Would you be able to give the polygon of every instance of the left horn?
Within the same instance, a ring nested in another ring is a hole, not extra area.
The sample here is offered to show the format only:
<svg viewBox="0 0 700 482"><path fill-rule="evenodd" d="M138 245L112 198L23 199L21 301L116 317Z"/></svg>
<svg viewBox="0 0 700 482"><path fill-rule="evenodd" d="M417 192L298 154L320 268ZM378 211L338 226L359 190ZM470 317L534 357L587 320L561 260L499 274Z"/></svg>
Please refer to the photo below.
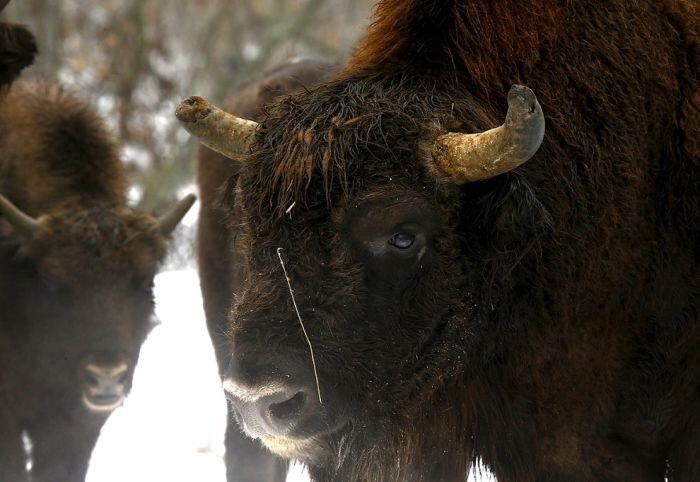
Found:
<svg viewBox="0 0 700 482"><path fill-rule="evenodd" d="M201 97L193 96L182 101L175 111L176 116L186 130L192 135L198 138L203 145L231 159L238 160L249 152L251 143L258 125L256 122L236 117L220 109Z"/></svg>
<svg viewBox="0 0 700 482"><path fill-rule="evenodd" d="M533 91L524 85L512 85L508 95L508 110L504 124L496 128L477 134L450 133L439 136L433 143L432 156L439 169L454 180L458 185L488 179L512 170L529 160L538 150L543 140L545 129L545 121L541 107Z"/></svg>
<svg viewBox="0 0 700 482"><path fill-rule="evenodd" d="M189 194L181 200L172 208L157 220L157 222L160 232L165 235L169 235L173 231L195 202L196 198L195 194Z"/></svg>
<svg viewBox="0 0 700 482"><path fill-rule="evenodd" d="M0 212L14 229L18 233L22 236L28 239L32 238L39 227L37 220L23 212L6 198L0 194Z"/></svg>

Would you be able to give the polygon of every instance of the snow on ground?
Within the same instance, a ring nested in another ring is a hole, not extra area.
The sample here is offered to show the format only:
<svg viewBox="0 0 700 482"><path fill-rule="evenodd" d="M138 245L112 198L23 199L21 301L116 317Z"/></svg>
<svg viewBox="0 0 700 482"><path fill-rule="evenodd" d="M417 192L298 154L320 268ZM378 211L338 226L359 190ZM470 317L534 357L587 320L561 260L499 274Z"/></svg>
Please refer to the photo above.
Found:
<svg viewBox="0 0 700 482"><path fill-rule="evenodd" d="M180 482L224 482L223 442L226 414L225 402L218 377L215 359L206 328L196 270L191 269L162 272L155 279L156 315L162 324L155 327L142 348L131 393L124 405L113 413L103 428L92 458L86 482L148 482L157 481ZM288 482L301 482L309 480L302 466L294 465L288 477ZM495 480L486 473L476 477L472 472L469 482L487 482Z"/></svg>
<svg viewBox="0 0 700 482"><path fill-rule="evenodd" d="M223 429L226 417L226 408L218 377L216 364L205 325L197 276L193 270L164 272L156 277L156 316L162 323L155 327L142 348L131 394L123 406L114 412L103 428L92 458L87 482L107 482L168 480L172 482L187 481L225 481L225 473L221 457L223 453Z"/></svg>

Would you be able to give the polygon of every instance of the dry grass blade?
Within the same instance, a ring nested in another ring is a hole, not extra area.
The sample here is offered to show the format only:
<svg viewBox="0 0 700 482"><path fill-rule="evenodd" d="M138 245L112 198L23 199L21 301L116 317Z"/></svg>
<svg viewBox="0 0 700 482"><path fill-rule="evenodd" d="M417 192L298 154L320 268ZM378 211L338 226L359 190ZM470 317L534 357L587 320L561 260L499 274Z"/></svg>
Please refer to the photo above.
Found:
<svg viewBox="0 0 700 482"><path fill-rule="evenodd" d="M322 403L322 399L320 389L320 385L317 370L314 354L313 347L301 317L294 295L289 277L283 260L281 254L282 248L278 247L277 250L277 254L283 270L294 308L306 340L309 346L315 379L317 387L317 391L320 405Z"/></svg>

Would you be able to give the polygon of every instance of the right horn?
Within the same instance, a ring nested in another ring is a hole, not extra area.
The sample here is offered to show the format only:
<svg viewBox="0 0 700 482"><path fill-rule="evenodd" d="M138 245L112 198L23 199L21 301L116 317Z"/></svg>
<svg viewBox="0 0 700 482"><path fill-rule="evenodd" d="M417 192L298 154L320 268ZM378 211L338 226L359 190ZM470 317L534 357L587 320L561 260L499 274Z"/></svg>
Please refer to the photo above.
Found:
<svg viewBox="0 0 700 482"><path fill-rule="evenodd" d="M158 219L158 227L162 234L167 235L171 234L182 219L185 216L196 200L196 196L192 194L188 194L166 213Z"/></svg>
<svg viewBox="0 0 700 482"><path fill-rule="evenodd" d="M251 143L258 125L256 122L236 117L220 109L201 97L193 96L182 101L175 111L176 116L186 130L192 135L198 138L203 145L231 159L239 160L249 152Z"/></svg>
<svg viewBox="0 0 700 482"><path fill-rule="evenodd" d="M0 212L18 234L28 239L32 238L39 227L39 223L33 218L23 212L6 198L0 194Z"/></svg>
<svg viewBox="0 0 700 482"><path fill-rule="evenodd" d="M452 178L457 185L488 179L512 170L530 159L538 150L543 140L545 129L545 121L541 107L533 91L524 85L512 85L508 95L508 110L504 124L496 128L477 134L451 133L438 136L434 142L432 150L432 156L440 171Z"/></svg>

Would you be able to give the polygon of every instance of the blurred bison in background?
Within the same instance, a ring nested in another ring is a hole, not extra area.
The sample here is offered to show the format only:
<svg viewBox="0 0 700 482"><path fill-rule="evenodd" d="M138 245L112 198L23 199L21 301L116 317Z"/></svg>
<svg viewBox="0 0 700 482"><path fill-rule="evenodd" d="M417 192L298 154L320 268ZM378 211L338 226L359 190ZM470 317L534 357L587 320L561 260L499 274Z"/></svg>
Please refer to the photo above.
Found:
<svg viewBox="0 0 700 482"><path fill-rule="evenodd" d="M12 82L16 79L24 68L32 64L37 51L36 41L32 33L23 26L4 22L0 22L0 94L9 87ZM9 2L9 0L0 0L0 14Z"/></svg>
<svg viewBox="0 0 700 482"><path fill-rule="evenodd" d="M27 479L21 433L26 432L33 442L33 466L31 478L34 482L76 482L84 480L90 455L100 430L109 413L120 404L129 391L140 347L149 331L153 308L152 285L159 263L165 255L168 236L193 203L193 196L188 196L160 218L132 211L127 205L125 170L119 159L119 147L95 113L81 101L59 89L15 84L0 103L0 208L0 480L13 482Z"/></svg>
<svg viewBox="0 0 700 482"><path fill-rule="evenodd" d="M203 146L198 153L198 182L200 189L201 204L198 231L198 258L200 278L209 333L212 339L221 373L226 370L230 354L226 341L227 319L234 297L242 292L243 284L242 265L244 259L239 259L240 253L233 249L237 230L235 223L226 217L227 209L220 199L226 182L237 175L238 167L228 158ZM318 61L307 60L280 66L270 70L238 89L224 105L227 111L246 118L258 120L262 118L262 107L281 95L308 89L329 78L339 69L334 65ZM226 434L226 456L227 478L230 482L283 481L286 477L286 463L271 454L257 442L243 435L230 416Z"/></svg>
<svg viewBox="0 0 700 482"><path fill-rule="evenodd" d="M305 460L315 481L465 481L473 458L480 456L501 481L700 481L700 273L698 269L700 201L698 4L684 1L578 0L383 0L377 8L375 22L346 70L318 87L276 100L258 124L224 114L200 98L189 98L177 109L178 118L205 144L237 160L238 173L224 189L225 221L236 229L236 258L244 280L237 290L225 335L230 353L225 384L244 430L279 455ZM227 259L223 248L207 255Z"/></svg>

